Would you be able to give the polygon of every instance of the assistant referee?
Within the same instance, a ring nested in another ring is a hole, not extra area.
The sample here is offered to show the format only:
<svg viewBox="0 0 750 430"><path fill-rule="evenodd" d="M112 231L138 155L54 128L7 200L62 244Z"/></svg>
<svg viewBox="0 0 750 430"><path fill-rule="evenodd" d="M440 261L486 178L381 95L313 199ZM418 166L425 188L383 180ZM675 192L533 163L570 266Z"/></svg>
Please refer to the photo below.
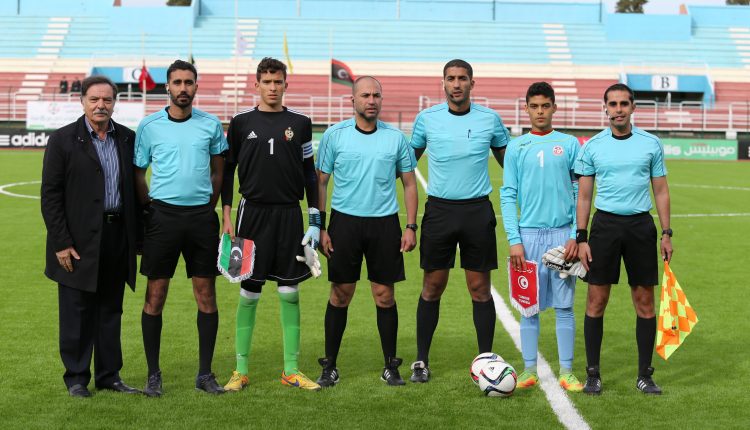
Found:
<svg viewBox="0 0 750 430"><path fill-rule="evenodd" d="M584 326L584 334L587 359L587 379L583 392L593 395L601 394L600 355L603 332L603 318L611 290L611 285L619 283L620 261L624 260L636 314L636 338L638 349L638 374L636 386L644 394L661 394L661 388L651 379L654 371L651 362L656 334L656 321L654 301L654 287L658 282L657 232L650 210L652 206L648 188L651 184L662 230L660 244L661 257L669 262L672 254L670 219L670 202L663 148L659 138L632 125L631 118L635 108L633 91L627 86L619 83L611 86L604 92L604 103L611 126L590 139L580 152L575 165L575 174L580 176L577 209L577 238L579 258L588 271L588 293ZM596 182L597 194L594 204L597 210L593 217L589 238L586 230L589 219L594 182Z"/></svg>

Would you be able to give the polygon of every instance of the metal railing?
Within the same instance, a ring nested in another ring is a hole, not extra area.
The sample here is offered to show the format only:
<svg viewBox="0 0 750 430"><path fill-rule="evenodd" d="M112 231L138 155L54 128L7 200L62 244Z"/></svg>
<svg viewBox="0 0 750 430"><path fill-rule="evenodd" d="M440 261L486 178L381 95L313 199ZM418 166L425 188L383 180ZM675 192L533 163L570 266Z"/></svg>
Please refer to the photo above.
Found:
<svg viewBox="0 0 750 430"><path fill-rule="evenodd" d="M701 102L684 101L675 106L648 100L636 100L637 108L633 117L634 123L643 129L659 131L722 132L731 131L750 132L750 101L715 103L709 106ZM556 99L558 108L554 120L555 128L592 130L605 128L608 123L601 100L563 96ZM286 94L284 101L285 106L310 116L314 124L332 124L352 116L351 102L348 96L329 97L307 94ZM498 99L479 97L472 100L476 103L495 109L502 118L505 125L515 132L530 128L528 117L524 110L525 102L524 98ZM391 105L384 105L381 119L393 123L405 131L410 131L416 114L423 109L444 101L420 95L413 103L403 99ZM216 116L226 124L235 113L235 101L233 96L197 94L193 106ZM15 93L0 93L0 121L25 121L29 94ZM150 114L166 106L169 98L166 94L149 94L145 101L145 113ZM78 101L78 94L33 94L37 101ZM258 95L241 95L238 101L240 111L258 105L259 99ZM122 92L117 95L117 101L143 102L143 94L136 92Z"/></svg>

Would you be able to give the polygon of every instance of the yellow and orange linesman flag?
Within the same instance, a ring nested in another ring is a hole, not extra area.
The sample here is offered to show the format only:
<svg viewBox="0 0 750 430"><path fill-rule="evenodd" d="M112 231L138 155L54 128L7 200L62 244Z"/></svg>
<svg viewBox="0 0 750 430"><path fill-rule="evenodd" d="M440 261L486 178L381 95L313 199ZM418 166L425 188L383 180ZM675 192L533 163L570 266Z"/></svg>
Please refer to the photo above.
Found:
<svg viewBox="0 0 750 430"><path fill-rule="evenodd" d="M689 303L674 274L665 260L663 274L661 300L657 326L656 351L666 361L684 341L698 321L697 315Z"/></svg>

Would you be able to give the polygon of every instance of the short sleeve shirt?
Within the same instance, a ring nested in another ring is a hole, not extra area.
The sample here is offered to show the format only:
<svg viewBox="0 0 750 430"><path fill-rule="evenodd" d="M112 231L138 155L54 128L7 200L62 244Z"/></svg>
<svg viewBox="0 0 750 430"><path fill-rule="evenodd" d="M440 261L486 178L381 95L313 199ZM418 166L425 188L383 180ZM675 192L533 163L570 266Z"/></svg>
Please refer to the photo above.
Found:
<svg viewBox="0 0 750 430"><path fill-rule="evenodd" d="M489 195L492 191L489 179L488 168L489 148L503 148L509 141L509 135L500 117L494 110L472 103L468 112L456 113L450 111L446 102L421 111L415 121L410 145L415 149L426 149L429 172L427 194L436 197L455 200L476 198Z"/></svg>
<svg viewBox="0 0 750 430"><path fill-rule="evenodd" d="M322 172L333 175L334 186L330 206L337 211L350 215L364 217L378 217L396 214L399 209L396 194L396 185L397 173L411 172L415 169L416 161L413 150L409 146L405 136L400 130L378 120L375 132L367 133L357 128L353 118L330 127L324 134L320 142L316 167Z"/></svg>
<svg viewBox="0 0 750 430"><path fill-rule="evenodd" d="M222 125L217 117L193 108L191 116L183 120L175 120L168 115L167 109L161 110L144 118L138 127L135 146L134 163L137 167L145 169L151 165L150 197L178 206L195 206L209 203L212 192L210 161L212 156L225 152L228 148Z"/></svg>
<svg viewBox="0 0 750 430"><path fill-rule="evenodd" d="M613 137L610 129L606 129L589 140L582 148L575 165L575 174L582 176L595 176L597 192L594 204L597 209L620 215L631 215L646 212L653 208L649 191L652 178L667 176L667 170L665 165L663 147L658 137L633 126L631 136L623 140Z"/></svg>

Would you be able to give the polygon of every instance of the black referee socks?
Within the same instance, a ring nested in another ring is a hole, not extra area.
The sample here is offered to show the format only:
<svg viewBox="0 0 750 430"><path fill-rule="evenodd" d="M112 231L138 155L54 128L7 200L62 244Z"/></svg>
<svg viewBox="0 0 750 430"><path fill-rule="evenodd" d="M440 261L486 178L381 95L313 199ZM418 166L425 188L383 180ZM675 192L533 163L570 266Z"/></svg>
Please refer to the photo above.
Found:
<svg viewBox="0 0 750 430"><path fill-rule="evenodd" d="M377 313L377 324L386 367L390 366L390 359L396 357L397 344L398 316L397 306L394 302L394 305L387 308L383 308L376 305Z"/></svg>
<svg viewBox="0 0 750 430"><path fill-rule="evenodd" d="M603 317L591 317L585 314L584 323L584 336L587 360L587 367L598 367L600 363L600 354L603 335Z"/></svg>
<svg viewBox="0 0 750 430"><path fill-rule="evenodd" d="M143 311L141 320L143 341L148 369L148 376L152 375L160 370L159 362L160 348L160 342L162 327L162 315L151 315Z"/></svg>
<svg viewBox="0 0 750 430"><path fill-rule="evenodd" d="M213 313L204 313L198 310L197 315L197 325L199 337L199 376L210 374L219 321L218 315L218 311Z"/></svg>
<svg viewBox="0 0 750 430"><path fill-rule="evenodd" d="M494 301L491 297L489 301L483 302L472 301L473 307L473 319L476 331L478 347L479 353L492 351L493 342L496 323L496 314L494 305Z"/></svg>
<svg viewBox="0 0 750 430"><path fill-rule="evenodd" d="M656 317L646 318L637 317L636 324L636 338L638 349L638 356L639 376L648 375L647 368L651 367L652 357L656 335Z"/></svg>
<svg viewBox="0 0 750 430"><path fill-rule="evenodd" d="M328 367L332 368L336 368L336 362L343 336L347 323L348 307L335 307L328 301L324 322L325 336L325 350L326 356L329 360Z"/></svg>
<svg viewBox="0 0 750 430"><path fill-rule="evenodd" d="M429 358L429 352L434 333L438 324L439 318L440 300L430 301L424 300L420 295L416 314L417 334L417 361L423 361L427 367Z"/></svg>

